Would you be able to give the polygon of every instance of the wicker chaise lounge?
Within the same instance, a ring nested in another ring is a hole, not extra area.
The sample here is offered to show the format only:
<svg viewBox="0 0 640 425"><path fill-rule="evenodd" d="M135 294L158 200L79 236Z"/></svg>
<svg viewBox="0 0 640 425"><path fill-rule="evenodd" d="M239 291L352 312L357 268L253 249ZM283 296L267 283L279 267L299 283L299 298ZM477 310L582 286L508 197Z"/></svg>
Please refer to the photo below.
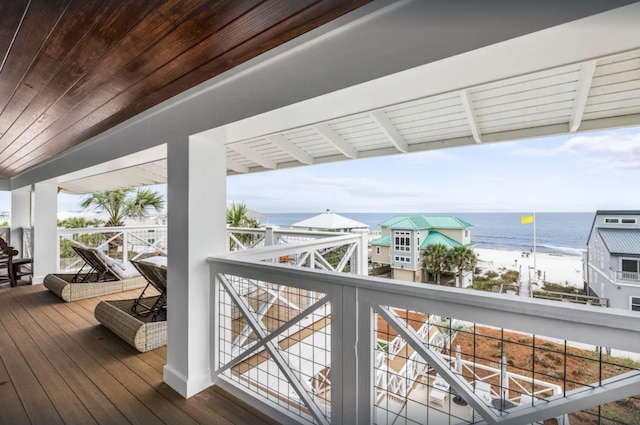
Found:
<svg viewBox="0 0 640 425"><path fill-rule="evenodd" d="M167 280L166 257L156 257L136 262L132 262L149 284L137 299L101 301L95 308L94 315L99 322L141 353L166 345L167 341L166 322L167 318L166 309L166 298ZM155 288L160 294L156 296L144 297L145 293L149 287Z"/></svg>
<svg viewBox="0 0 640 425"><path fill-rule="evenodd" d="M82 299L95 297L144 287L148 282L131 266L125 266L117 263L96 249L73 247L86 263L80 271L76 273L50 274L45 277L44 284L49 290L63 300L68 302ZM89 271L83 274L82 270L88 265Z"/></svg>

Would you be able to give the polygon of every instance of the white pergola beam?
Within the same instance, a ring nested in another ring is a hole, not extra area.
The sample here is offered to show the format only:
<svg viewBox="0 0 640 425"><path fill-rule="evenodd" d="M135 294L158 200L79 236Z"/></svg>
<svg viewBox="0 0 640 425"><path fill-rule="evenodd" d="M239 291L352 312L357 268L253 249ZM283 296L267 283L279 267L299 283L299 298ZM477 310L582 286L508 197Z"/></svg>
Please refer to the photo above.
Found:
<svg viewBox="0 0 640 425"><path fill-rule="evenodd" d="M249 171L248 167L235 161L228 158L227 157L226 164L227 168L230 169L239 173L248 173Z"/></svg>
<svg viewBox="0 0 640 425"><path fill-rule="evenodd" d="M595 59L581 64L574 101L569 123L569 128L570 132L576 132L579 128L581 124L589 93L592 83L597 63Z"/></svg>
<svg viewBox="0 0 640 425"><path fill-rule="evenodd" d="M246 144L240 143L229 145L229 148L238 153L244 157L253 161L259 165L267 169L277 169L277 164L273 161L267 158L249 147Z"/></svg>
<svg viewBox="0 0 640 425"><path fill-rule="evenodd" d="M475 111L475 108L469 94L468 90L460 90L460 96L465 112L466 117L472 133L474 139L476 143L482 143L481 133L479 127Z"/></svg>
<svg viewBox="0 0 640 425"><path fill-rule="evenodd" d="M265 137L267 140L276 145L285 151L301 163L310 165L314 163L314 159L308 154L297 146L292 142L284 136L280 134L276 134Z"/></svg>
<svg viewBox="0 0 640 425"><path fill-rule="evenodd" d="M317 132L322 136L330 143L334 146L344 155L350 158L354 159L358 158L358 152L347 142L340 136L326 123L322 123L314 126Z"/></svg>
<svg viewBox="0 0 640 425"><path fill-rule="evenodd" d="M409 147L408 144L404 138L397 130L393 123L389 119L386 114L381 110L370 112L370 116L383 131L398 151L405 153L409 151Z"/></svg>

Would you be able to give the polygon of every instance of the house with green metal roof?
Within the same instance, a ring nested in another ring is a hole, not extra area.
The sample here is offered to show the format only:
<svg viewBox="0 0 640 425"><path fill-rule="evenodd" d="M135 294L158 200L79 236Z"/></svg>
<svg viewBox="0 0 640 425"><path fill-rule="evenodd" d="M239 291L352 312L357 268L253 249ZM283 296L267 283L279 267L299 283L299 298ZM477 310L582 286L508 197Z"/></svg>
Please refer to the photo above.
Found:
<svg viewBox="0 0 640 425"><path fill-rule="evenodd" d="M395 216L381 223L381 236L369 242L371 250L371 262L379 264L390 265L393 279L417 282L422 281L424 271L421 266L421 252L430 245L441 244L451 249L458 246L472 247L475 243L471 241L471 224L454 216L417 216ZM469 275L468 281L470 285L471 280Z"/></svg>
<svg viewBox="0 0 640 425"><path fill-rule="evenodd" d="M583 268L583 275L585 287L589 294L603 298L609 298L609 307L640 311L640 211L598 210L595 215L591 230L587 242L587 250L584 255Z"/></svg>

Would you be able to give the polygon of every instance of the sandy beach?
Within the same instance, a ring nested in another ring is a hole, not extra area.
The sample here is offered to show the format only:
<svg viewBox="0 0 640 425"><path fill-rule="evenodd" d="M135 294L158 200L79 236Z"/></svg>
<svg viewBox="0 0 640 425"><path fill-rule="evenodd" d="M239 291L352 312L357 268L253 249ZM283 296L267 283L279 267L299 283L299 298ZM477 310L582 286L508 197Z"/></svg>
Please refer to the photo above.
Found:
<svg viewBox="0 0 640 425"><path fill-rule="evenodd" d="M579 288L583 288L582 269L582 258L579 256L557 254L537 253L536 258L536 266L541 272L541 278L546 281L561 284L568 284ZM478 258L478 266L482 269L483 273L490 269L499 272L503 269L518 270L526 279L528 267L533 267L534 259L532 253L527 257L523 255L521 251L500 250L480 248L475 248ZM533 279L533 269L531 271Z"/></svg>

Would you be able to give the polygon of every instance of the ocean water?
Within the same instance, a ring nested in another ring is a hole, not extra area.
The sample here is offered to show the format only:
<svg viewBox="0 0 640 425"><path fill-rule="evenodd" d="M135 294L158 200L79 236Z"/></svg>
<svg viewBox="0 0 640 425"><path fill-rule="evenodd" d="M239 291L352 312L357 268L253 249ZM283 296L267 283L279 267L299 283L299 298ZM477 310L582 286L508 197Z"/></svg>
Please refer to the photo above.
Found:
<svg viewBox="0 0 640 425"><path fill-rule="evenodd" d="M533 243L533 224L524 225L520 223L520 218L531 213L450 213L434 214L424 213L423 215L453 215L470 223L474 226L471 230L472 240L478 243L477 247L483 248L510 249L526 251L532 249ZM536 213L536 241L538 252L555 253L570 255L580 255L586 247L587 239L594 217L594 213ZM350 213L346 212L339 214L369 225L371 230L380 230L380 223L396 215L420 215L419 213ZM292 224L316 215L316 213L272 213L260 221L264 224L271 224L286 228Z"/></svg>

